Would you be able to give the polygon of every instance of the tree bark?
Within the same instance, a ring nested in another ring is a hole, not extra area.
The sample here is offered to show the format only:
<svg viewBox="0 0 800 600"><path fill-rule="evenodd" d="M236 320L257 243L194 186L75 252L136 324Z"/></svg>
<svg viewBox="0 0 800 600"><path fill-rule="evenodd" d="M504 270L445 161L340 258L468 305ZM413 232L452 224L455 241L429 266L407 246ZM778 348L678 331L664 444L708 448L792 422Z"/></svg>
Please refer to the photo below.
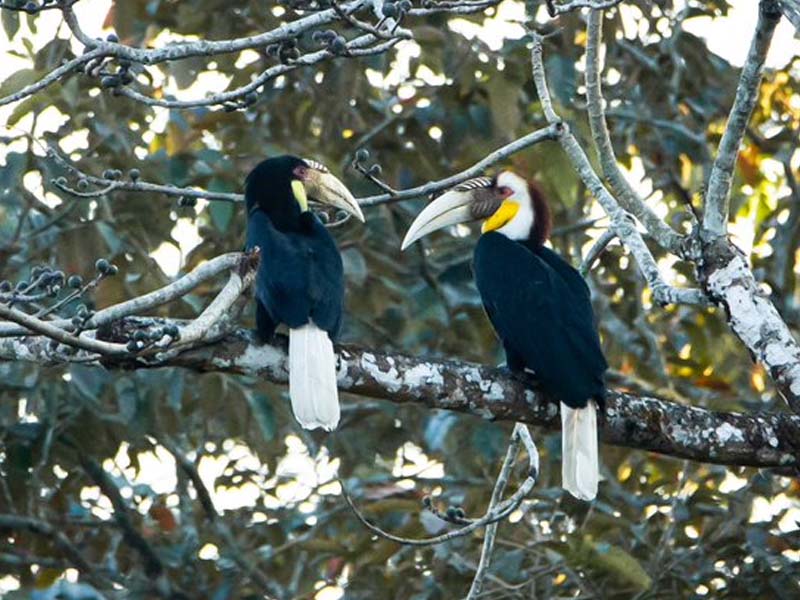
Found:
<svg viewBox="0 0 800 600"><path fill-rule="evenodd" d="M800 465L800 417L788 414L752 415L713 411L619 390L611 390L608 394L604 421L601 426L601 440L608 444L655 452L673 457L720 464L797 469ZM467 413L490 420L521 422L554 430L560 427L557 404L504 370L466 362L412 357L393 353L389 354L345 345L337 348L339 356L338 380L341 391L401 403L417 403L432 409L444 409ZM104 357L101 366L113 369L180 367L200 372L217 372L255 376L280 384L287 383L286 338L278 337L272 345L257 344L250 331L239 329L216 343L186 351L162 361L145 363L132 357ZM32 361L41 364L62 364L66 361L54 352L47 337L0 338L0 360ZM81 360L87 358L78 351L70 358Z"/></svg>

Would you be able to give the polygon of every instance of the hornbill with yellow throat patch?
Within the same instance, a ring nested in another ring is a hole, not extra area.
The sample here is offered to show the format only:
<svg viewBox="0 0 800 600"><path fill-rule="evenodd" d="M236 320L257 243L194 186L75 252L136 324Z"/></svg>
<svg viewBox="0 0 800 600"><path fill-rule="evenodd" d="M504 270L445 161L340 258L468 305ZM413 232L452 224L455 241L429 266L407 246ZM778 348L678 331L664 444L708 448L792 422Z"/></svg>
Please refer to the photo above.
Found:
<svg viewBox="0 0 800 600"><path fill-rule="evenodd" d="M342 182L316 161L285 155L264 160L247 176L245 196L248 215L246 244L248 249L261 248L261 260L255 282L257 332L262 341L269 341L280 323L289 327L289 391L294 415L302 427L309 429L320 427L329 431L338 425L340 414L336 376L336 359L332 343L340 330L343 307L344 285L342 259L332 236L309 208L309 199L341 209L364 222L364 217L357 202Z"/></svg>
<svg viewBox="0 0 800 600"><path fill-rule="evenodd" d="M530 368L546 393L560 400L562 424L562 475L564 488L579 499L590 500L596 496L598 484L598 458L596 405L603 409L605 390L603 375L607 368L596 327L587 283L575 269L544 244L549 234L550 212L539 188L512 172L506 171L493 178L475 178L460 184L433 201L417 217L409 229L402 244L403 249L427 234L450 225L483 219L482 232L474 252L474 275L485 309L505 349L509 369L518 373Z"/></svg>

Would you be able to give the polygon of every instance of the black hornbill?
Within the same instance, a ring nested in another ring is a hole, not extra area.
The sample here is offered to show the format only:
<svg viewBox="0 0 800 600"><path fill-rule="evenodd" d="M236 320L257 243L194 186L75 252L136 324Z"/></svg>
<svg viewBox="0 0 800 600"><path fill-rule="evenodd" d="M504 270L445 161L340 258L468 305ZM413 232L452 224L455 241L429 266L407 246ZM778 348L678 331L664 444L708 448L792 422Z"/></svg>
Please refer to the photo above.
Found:
<svg viewBox="0 0 800 600"><path fill-rule="evenodd" d="M607 367L595 324L588 286L579 273L556 253L543 245L549 235L550 213L539 188L512 172L506 171L493 178L477 178L466 181L437 198L420 213L410 227L402 244L403 249L424 235L447 226L485 218L474 254L474 275L486 312L503 344L509 369L517 372L531 370L545 392L561 401L562 433L562 475L564 488L580 499L591 500L596 496L598 483L598 460L596 403L603 410L605 390L603 375Z"/></svg>
<svg viewBox="0 0 800 600"><path fill-rule="evenodd" d="M337 426L340 415L336 378L336 361L332 343L339 331L342 317L344 288L342 259L332 236L309 208L309 199L343 209L363 222L364 218L357 202L347 188L321 164L311 160L285 155L264 160L247 175L245 196L248 214L247 249L260 248L261 260L255 283L257 333L263 342L270 341L279 323L289 327L289 391L295 419L306 429L321 427L329 431Z"/></svg>

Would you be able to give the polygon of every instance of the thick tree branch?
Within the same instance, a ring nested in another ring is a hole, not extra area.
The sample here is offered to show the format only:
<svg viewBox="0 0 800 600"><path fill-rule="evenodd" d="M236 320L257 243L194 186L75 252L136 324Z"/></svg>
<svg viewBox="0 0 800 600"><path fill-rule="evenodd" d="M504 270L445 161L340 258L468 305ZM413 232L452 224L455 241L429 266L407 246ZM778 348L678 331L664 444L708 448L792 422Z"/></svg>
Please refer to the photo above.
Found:
<svg viewBox="0 0 800 600"><path fill-rule="evenodd" d="M608 393L606 418L600 435L605 443L655 452L674 457L712 463L766 467L800 467L800 417L781 414L751 416L735 413L715 412L620 390ZM341 363L337 374L341 391L401 403L422 404L432 409L444 409L473 414L487 419L513 421L555 429L560 427L557 406L502 370L464 362L422 359L398 354L386 354L342 345L338 350ZM258 345L249 331L238 330L217 343L187 351L162 362L160 366L185 367L196 371L243 374L282 384L288 381L284 338L276 345ZM48 349L49 339L41 337L0 339L0 360L27 361L43 364L63 364L69 360L92 359L81 353L66 358L54 356ZM103 360L104 368L145 368L153 366L128 360Z"/></svg>
<svg viewBox="0 0 800 600"><path fill-rule="evenodd" d="M705 207L703 223L703 233L706 240L726 235L733 174L740 146L754 106L757 100L765 62L774 31L781 16L780 8L775 0L761 0L755 33L742 71L735 98L709 179L705 199Z"/></svg>
<svg viewBox="0 0 800 600"><path fill-rule="evenodd" d="M661 246L677 255L681 254L681 236L652 211L630 185L619 168L607 125L601 82L600 46L602 39L602 28L603 10L592 10L588 16L587 33L586 66L587 109L592 136L602 170L621 206L635 216L644 226L648 232Z"/></svg>
<svg viewBox="0 0 800 600"><path fill-rule="evenodd" d="M783 319L767 295L760 288L744 255L724 238L718 238L706 244L703 250L703 260L700 270L701 279L710 296L724 306L727 314L729 326L749 351L752 357L766 367L778 389L795 412L800 414L800 347Z"/></svg>

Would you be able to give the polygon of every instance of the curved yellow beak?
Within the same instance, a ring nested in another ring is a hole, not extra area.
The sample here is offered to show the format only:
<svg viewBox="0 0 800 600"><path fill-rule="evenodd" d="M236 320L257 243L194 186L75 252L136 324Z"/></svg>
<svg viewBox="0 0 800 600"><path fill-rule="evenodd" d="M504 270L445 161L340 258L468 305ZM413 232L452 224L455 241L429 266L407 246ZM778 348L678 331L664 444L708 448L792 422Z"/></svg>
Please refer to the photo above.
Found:
<svg viewBox="0 0 800 600"><path fill-rule="evenodd" d="M455 189L445 193L434 200L423 209L412 223L403 240L400 250L404 250L416 241L428 234L446 227L475 220L470 207L474 198L472 190L464 191Z"/></svg>
<svg viewBox="0 0 800 600"><path fill-rule="evenodd" d="M363 213L357 201L349 190L339 179L329 172L310 168L304 181L305 189L310 199L341 209L354 216L361 222L365 221Z"/></svg>

